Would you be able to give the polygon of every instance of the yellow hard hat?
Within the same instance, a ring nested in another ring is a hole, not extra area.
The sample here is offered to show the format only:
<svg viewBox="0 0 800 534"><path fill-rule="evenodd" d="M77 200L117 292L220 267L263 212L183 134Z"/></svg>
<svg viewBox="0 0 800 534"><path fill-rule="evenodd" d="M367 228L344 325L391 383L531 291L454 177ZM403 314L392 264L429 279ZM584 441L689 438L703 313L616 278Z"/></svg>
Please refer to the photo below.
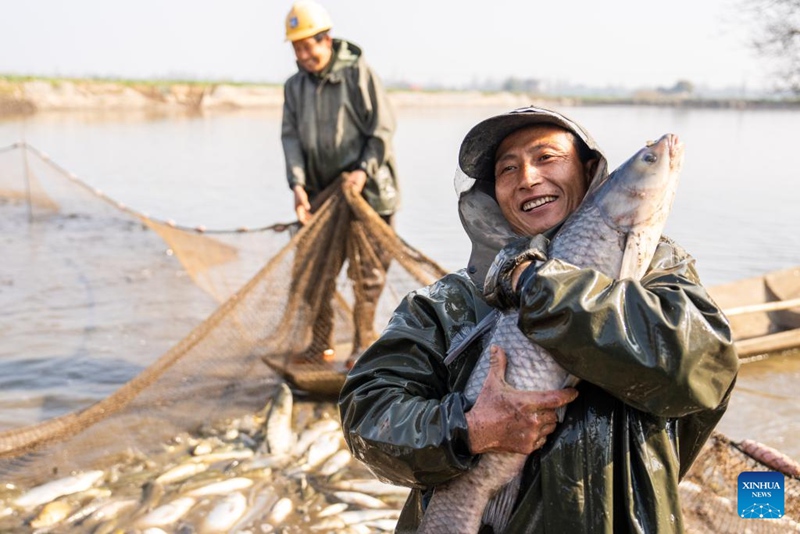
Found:
<svg viewBox="0 0 800 534"><path fill-rule="evenodd" d="M286 18L286 40L293 42L311 37L321 32L326 31L331 29L332 23L329 15L325 9L319 4L311 0L300 0L293 5Z"/></svg>

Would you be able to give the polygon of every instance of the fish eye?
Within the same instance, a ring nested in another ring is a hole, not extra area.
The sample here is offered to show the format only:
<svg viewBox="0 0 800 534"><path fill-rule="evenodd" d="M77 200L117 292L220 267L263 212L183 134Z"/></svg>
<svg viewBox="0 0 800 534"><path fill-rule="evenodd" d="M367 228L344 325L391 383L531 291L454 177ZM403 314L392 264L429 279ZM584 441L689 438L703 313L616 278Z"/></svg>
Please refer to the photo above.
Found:
<svg viewBox="0 0 800 534"><path fill-rule="evenodd" d="M651 152L647 152L643 157L643 160L647 163L654 163L658 161L658 159L657 155Z"/></svg>

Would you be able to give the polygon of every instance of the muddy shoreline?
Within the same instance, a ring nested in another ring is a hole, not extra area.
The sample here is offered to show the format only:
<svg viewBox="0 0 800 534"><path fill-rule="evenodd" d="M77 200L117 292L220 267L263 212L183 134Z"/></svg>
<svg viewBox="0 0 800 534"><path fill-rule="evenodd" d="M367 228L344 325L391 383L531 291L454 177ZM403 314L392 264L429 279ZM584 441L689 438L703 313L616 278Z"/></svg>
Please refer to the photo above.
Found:
<svg viewBox="0 0 800 534"><path fill-rule="evenodd" d="M283 89L281 85L235 84L200 82L97 81L93 80L5 78L0 77L0 116L27 115L48 111L203 111L272 108L279 108L283 102ZM779 109L800 107L800 101L770 100L701 99L686 95L671 95L654 92L642 92L630 97L614 98L555 97L524 93L500 92L401 90L389 89L389 97L395 107L453 107L476 106L515 107L533 104L555 106L604 106L608 105L690 107L694 108L747 109L760 108Z"/></svg>

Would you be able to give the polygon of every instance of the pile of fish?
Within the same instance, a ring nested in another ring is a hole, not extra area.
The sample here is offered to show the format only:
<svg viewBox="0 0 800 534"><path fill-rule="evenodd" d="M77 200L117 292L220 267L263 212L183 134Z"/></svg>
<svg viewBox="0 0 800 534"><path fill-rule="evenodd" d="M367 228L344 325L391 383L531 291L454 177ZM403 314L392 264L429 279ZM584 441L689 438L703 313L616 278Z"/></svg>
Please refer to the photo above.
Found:
<svg viewBox="0 0 800 534"><path fill-rule="evenodd" d="M164 445L164 454L146 457L135 454L109 469L79 472L32 488L19 488L9 483L0 487L0 532L64 532L153 534L170 533L293 533L306 532L369 533L393 530L409 489L378 482L360 462L354 462L345 445L335 407L332 403L294 402L290 389L283 383L263 411L234 420L207 426L192 434L178 435Z"/></svg>

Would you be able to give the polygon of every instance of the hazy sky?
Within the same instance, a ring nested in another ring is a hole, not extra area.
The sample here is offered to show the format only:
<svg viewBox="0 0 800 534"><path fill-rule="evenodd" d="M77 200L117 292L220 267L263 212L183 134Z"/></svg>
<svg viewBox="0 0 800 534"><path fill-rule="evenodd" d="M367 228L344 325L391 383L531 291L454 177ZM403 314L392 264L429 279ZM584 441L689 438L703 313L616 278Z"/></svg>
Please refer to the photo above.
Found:
<svg viewBox="0 0 800 534"><path fill-rule="evenodd" d="M567 1L474 0L329 0L323 2L334 20L333 34L361 44L368 60L383 79L459 85L489 78L500 80L510 76L595 85L667 86L682 78L706 86L764 87L766 73L747 46L749 33L736 13L741 0L674 0L657 2L642 0ZM180 77L280 83L296 69L290 45L284 41L284 20L292 2L269 0L68 0L0 0L0 73L58 76L98 76L144 78Z"/></svg>

